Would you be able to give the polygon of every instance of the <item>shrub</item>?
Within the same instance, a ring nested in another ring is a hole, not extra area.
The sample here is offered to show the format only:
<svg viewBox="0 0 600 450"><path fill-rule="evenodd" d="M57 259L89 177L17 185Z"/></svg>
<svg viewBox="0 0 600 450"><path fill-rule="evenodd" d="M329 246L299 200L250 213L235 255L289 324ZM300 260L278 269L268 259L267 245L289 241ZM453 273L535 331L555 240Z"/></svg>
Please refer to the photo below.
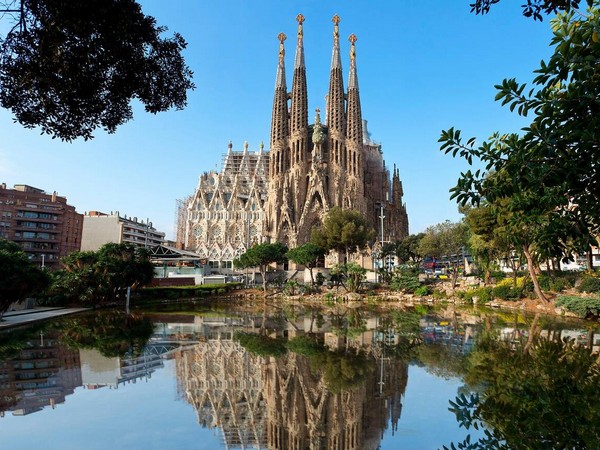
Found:
<svg viewBox="0 0 600 450"><path fill-rule="evenodd" d="M299 285L297 281L293 280L289 280L284 284L283 288L283 292L287 295L294 296L299 288Z"/></svg>
<svg viewBox="0 0 600 450"><path fill-rule="evenodd" d="M337 303L341 303L343 299L336 297L333 293L329 292L324 295L323 300L324 304L327 306L331 307L335 305Z"/></svg>
<svg viewBox="0 0 600 450"><path fill-rule="evenodd" d="M417 288L421 287L421 283L419 282L418 277L414 276L399 275L399 276L394 277L390 285L391 289L394 290L403 291L409 293L414 293Z"/></svg>
<svg viewBox="0 0 600 450"><path fill-rule="evenodd" d="M588 275L583 277L580 284L577 288L578 291L583 292L600 292L600 279L593 276Z"/></svg>
<svg viewBox="0 0 600 450"><path fill-rule="evenodd" d="M486 303L492 300L492 287L482 287L476 289L465 291L460 291L463 293L459 297L463 299L468 302L473 302L474 297L478 297L478 303Z"/></svg>
<svg viewBox="0 0 600 450"><path fill-rule="evenodd" d="M324 275L320 272L317 272L315 279L315 282L317 286L322 286L324 283L326 279Z"/></svg>
<svg viewBox="0 0 600 450"><path fill-rule="evenodd" d="M421 286L414 290L414 293L415 295L420 297L425 296L429 294L429 290L427 286Z"/></svg>
<svg viewBox="0 0 600 450"><path fill-rule="evenodd" d="M509 285L504 284L495 286L492 290L492 297L497 298L504 300L515 300L519 298L520 294L518 289L514 289Z"/></svg>
<svg viewBox="0 0 600 450"><path fill-rule="evenodd" d="M239 343L244 348L251 353L260 356L273 356L275 357L283 355L288 351L283 340L276 338L271 338L267 336L247 332L237 331L233 334L233 339Z"/></svg>
<svg viewBox="0 0 600 450"><path fill-rule="evenodd" d="M439 300L446 299L447 297L446 292L438 289L433 289L432 294L434 299Z"/></svg>
<svg viewBox="0 0 600 450"><path fill-rule="evenodd" d="M568 311L574 313L581 318L596 318L600 316L600 297L591 297L585 298L573 296L559 296L556 301L556 306L563 307Z"/></svg>

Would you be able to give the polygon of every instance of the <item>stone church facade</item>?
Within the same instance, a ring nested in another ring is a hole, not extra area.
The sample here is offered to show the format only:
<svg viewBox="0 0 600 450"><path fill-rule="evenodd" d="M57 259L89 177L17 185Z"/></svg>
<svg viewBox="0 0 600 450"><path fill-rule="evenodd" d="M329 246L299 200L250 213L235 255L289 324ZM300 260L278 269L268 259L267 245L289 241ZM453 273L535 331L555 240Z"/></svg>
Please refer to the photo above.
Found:
<svg viewBox="0 0 600 450"><path fill-rule="evenodd" d="M371 140L362 116L356 62L356 35L350 35L350 65L347 90L344 89L339 34L339 16L334 16L333 46L328 94L325 110L325 123L322 123L320 111L316 110L314 123L309 125L308 94L303 39L303 16L299 14L296 49L291 92L289 93L286 85L284 34L279 35L279 56L271 123L269 177L264 233L268 240L283 242L293 247L306 243L310 238L312 228L321 225L328 211L336 206L358 210L365 215L376 230L380 230L379 221L382 206L385 211L384 235L379 240L398 240L408 235L408 219L402 199L403 190L398 170L394 167L391 177L385 164L381 146Z"/></svg>
<svg viewBox="0 0 600 450"><path fill-rule="evenodd" d="M264 226L264 205L266 199L269 155L263 149L262 143L259 151L251 152L245 142L243 151L233 151L233 145L229 142L228 151L224 158L221 172L210 171L201 175L195 192L186 202L184 212L180 214L178 226L184 239L184 247L198 254L207 260L213 269L232 269L232 261L256 243L263 242L262 233Z"/></svg>
<svg viewBox="0 0 600 450"><path fill-rule="evenodd" d="M249 152L246 145L243 152L234 152L230 145L220 173L211 172L201 175L195 194L190 197L178 225L178 236L184 237L184 247L208 259L215 268L229 268L233 259L256 242L282 242L292 248L310 241L312 227L319 227L330 209L336 206L358 210L365 215L377 233L377 242L399 240L408 235L408 219L403 199L403 189L398 169L394 166L391 174L384 160L381 145L371 139L361 110L356 59L356 35L350 35L350 65L347 91L344 87L339 34L339 16L333 16L333 44L328 93L323 121L317 108L313 123L309 125L308 96L303 38L303 15L297 15L298 29L291 92L287 87L285 65L285 34L279 33L279 53L272 114L269 151Z"/></svg>

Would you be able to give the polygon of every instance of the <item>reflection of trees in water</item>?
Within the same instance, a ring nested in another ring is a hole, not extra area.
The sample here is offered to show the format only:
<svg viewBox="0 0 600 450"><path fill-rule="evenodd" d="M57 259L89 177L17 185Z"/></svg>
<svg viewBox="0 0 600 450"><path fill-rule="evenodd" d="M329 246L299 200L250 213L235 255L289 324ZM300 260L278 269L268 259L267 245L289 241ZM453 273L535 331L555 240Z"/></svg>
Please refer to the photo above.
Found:
<svg viewBox="0 0 600 450"><path fill-rule="evenodd" d="M465 448L494 450L499 449L526 450L567 449L597 449L600 441L600 404L596 401L600 383L600 368L597 355L584 346L561 340L560 330L546 330L545 338L539 338L538 319L532 321L528 335L519 340L500 341L491 333L484 334L475 349L467 358L466 383L480 393L459 396L452 406L459 423L466 428L488 426L485 437Z"/></svg>
<svg viewBox="0 0 600 450"><path fill-rule="evenodd" d="M126 353L135 356L139 356L143 350L153 332L153 325L151 320L140 314L128 314L118 311L110 311L91 315L78 316L72 319L64 320L62 341L70 347L75 348L97 349L103 356L108 357L124 356Z"/></svg>
<svg viewBox="0 0 600 450"><path fill-rule="evenodd" d="M179 352L177 358L177 374L186 399L197 411L200 424L207 427L220 427L227 445L266 446L270 449L378 449L382 433L388 426L390 419L394 428L400 416L401 400L407 382L407 364L393 358L377 359L377 348L358 349L346 343L333 349L325 347L323 332L309 337L301 336L288 340L290 351L279 357L253 355L237 342L221 339L200 343L193 349ZM336 342L343 342L336 336Z"/></svg>

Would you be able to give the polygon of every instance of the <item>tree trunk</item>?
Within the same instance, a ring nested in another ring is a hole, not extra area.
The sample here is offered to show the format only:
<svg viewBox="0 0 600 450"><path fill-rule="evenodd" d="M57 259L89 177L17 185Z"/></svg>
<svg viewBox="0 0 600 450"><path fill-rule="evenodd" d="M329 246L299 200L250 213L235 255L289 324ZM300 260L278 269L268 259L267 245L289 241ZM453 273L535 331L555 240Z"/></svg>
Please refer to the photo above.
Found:
<svg viewBox="0 0 600 450"><path fill-rule="evenodd" d="M541 313L536 313L536 314L533 321L529 331L529 334L527 342L524 348L523 347L523 352L524 354L528 354L531 347L533 343L535 338L539 331L537 325L539 320L540 314Z"/></svg>
<svg viewBox="0 0 600 450"><path fill-rule="evenodd" d="M454 294L456 286L458 275L458 264L453 264L452 284L452 294Z"/></svg>
<svg viewBox="0 0 600 450"><path fill-rule="evenodd" d="M267 286L266 271L266 267L265 265L261 265L259 268L260 273L261 273L263 288L264 293L266 294L267 292Z"/></svg>
<svg viewBox="0 0 600 450"><path fill-rule="evenodd" d="M309 271L311 280L311 286L315 287L315 283L313 275L313 268L310 266L308 266Z"/></svg>
<svg viewBox="0 0 600 450"><path fill-rule="evenodd" d="M536 271L534 265L532 256L527 245L523 244L523 251L527 260L528 266L528 270L534 286L534 291L538 299L544 303L549 303L549 300L545 296L540 288L538 279Z"/></svg>
<svg viewBox="0 0 600 450"><path fill-rule="evenodd" d="M491 284L491 272L488 267L485 271L484 276L484 285L488 285Z"/></svg>
<svg viewBox="0 0 600 450"><path fill-rule="evenodd" d="M593 248L589 247L586 253L587 267L587 272L589 273L593 273L594 271L593 262L592 249Z"/></svg>

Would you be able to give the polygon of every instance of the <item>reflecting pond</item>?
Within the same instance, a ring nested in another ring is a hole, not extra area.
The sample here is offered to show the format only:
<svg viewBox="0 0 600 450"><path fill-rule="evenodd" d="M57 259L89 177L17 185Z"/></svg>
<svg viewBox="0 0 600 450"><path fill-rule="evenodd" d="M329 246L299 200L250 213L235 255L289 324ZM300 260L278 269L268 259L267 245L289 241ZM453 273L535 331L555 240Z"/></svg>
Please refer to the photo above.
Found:
<svg viewBox="0 0 600 450"><path fill-rule="evenodd" d="M211 309L190 310L180 307L126 315L114 311L77 316L27 328L13 329L0 334L0 431L3 449L226 449L443 449L470 439L472 449L529 448L599 448L600 408L595 401L600 380L596 359L588 350L600 348L600 339L594 324L510 313L420 308L383 313L340 307L321 310L286 307L266 307L254 312Z"/></svg>

